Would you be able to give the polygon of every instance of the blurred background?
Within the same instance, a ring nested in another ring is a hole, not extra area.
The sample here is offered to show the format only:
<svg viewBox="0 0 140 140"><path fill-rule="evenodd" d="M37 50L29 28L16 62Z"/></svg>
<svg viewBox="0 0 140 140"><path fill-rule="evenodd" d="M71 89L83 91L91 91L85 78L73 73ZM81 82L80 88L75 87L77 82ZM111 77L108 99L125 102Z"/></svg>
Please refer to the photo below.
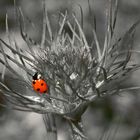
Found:
<svg viewBox="0 0 140 140"><path fill-rule="evenodd" d="M84 124L85 129L87 134L91 140L102 140L100 139L109 140L140 140L140 95L138 90L134 91L126 92L122 94L97 100L90 106L82 117ZM33 113L29 113L21 112L0 108L0 140L47 140L46 136L45 127L43 123L41 115ZM59 13L62 12L68 11L69 17L71 20L71 13L75 13L79 20L81 16L80 11L79 5L81 6L83 11L84 16L84 30L88 41L91 42L92 40L90 24L93 22L93 17L89 16L88 0L47 0L47 5L49 16L51 20L51 24L54 31L57 30L58 25ZM26 25L29 36L39 42L41 37L42 23L42 5L41 0L17 0L17 5L20 6L26 18ZM119 9L116 30L116 38L120 36L136 21L140 18L140 0L121 0L119 5ZM14 33L14 38L18 39L19 37L17 23L15 17L14 4L13 0L0 0L0 37L5 37L5 20L6 12L8 16L9 29L12 34ZM90 0L90 5L93 11L96 16L97 22L97 33L101 44L103 44L105 27L105 13L108 6L108 0ZM122 87L127 87L135 85L140 86L140 72L138 71L127 78L122 84L121 82ZM67 136L65 128L65 124L64 120L60 120L59 124L61 124L59 130L59 140L66 140L70 136ZM138 27L136 31L134 46L135 50L140 50L140 28ZM137 53L137 55L133 55L132 60L137 63L138 61L140 64L140 57ZM17 85L12 83L12 81L8 81L11 82L17 89ZM0 102L4 102L2 98L0 98ZM19 44L21 43L19 38ZM68 30L66 26L66 30Z"/></svg>

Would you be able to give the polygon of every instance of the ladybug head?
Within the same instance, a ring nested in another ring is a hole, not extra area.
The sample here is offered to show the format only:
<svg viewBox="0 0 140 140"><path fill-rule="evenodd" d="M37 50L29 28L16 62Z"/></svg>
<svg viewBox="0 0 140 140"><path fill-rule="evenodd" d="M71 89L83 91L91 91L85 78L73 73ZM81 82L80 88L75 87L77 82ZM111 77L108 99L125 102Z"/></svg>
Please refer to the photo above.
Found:
<svg viewBox="0 0 140 140"><path fill-rule="evenodd" d="M33 78L32 76L33 80L38 80L42 78L40 77L42 77L40 73L36 72L33 76Z"/></svg>

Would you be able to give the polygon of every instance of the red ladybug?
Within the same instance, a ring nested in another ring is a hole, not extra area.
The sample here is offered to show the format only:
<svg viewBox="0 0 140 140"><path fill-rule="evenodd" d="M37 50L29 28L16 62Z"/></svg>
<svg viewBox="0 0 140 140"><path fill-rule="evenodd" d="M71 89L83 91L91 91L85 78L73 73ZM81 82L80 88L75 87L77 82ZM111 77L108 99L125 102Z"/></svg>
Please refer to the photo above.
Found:
<svg viewBox="0 0 140 140"><path fill-rule="evenodd" d="M43 80L41 74L40 74L37 72L36 72L33 77L32 86L34 90L35 91L41 93L47 93L48 91L48 87L47 83Z"/></svg>

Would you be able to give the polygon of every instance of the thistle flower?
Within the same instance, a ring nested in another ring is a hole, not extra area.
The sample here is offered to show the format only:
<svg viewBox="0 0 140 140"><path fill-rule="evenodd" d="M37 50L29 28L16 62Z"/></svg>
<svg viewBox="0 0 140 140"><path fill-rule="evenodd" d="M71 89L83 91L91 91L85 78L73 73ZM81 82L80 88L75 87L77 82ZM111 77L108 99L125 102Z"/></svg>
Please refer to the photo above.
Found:
<svg viewBox="0 0 140 140"><path fill-rule="evenodd" d="M131 55L134 50L132 50L133 44L133 40L136 26L139 24L139 21L132 25L124 35L116 40L114 36L117 17L118 5L118 0L110 0L107 15L107 19L104 45L101 47L96 33L96 26L91 28L93 35L93 42L89 44L81 26L74 14L73 15L74 24L70 23L70 22L66 11L65 14L61 13L61 18L59 22L60 26L57 35L53 34L47 12L45 3L43 4L44 8L43 17L43 26L41 43L37 43L29 37L25 30L24 21L24 17L21 10L17 8L17 19L19 23L21 36L27 45L27 49L21 49L17 42L13 39L12 42L9 34L7 18L6 19L6 26L9 43L0 38L1 45L0 48L0 52L3 57L0 58L0 62L3 66L0 82L0 92L2 93L7 104L2 104L2 106L17 110L23 111L34 112L44 114L44 119L47 131L54 131L56 134L55 125L55 117L60 116L66 119L69 123L72 129L74 139L86 139L83 132L81 122L81 117L89 105L98 98L119 93L125 90L137 89L137 87L125 89L119 89L117 84L123 80L132 72L139 69L139 64L130 64ZM35 72L40 72L49 86L49 93L41 95L34 92L31 86L32 78ZM18 92L7 84L5 79L6 71L7 69L11 75L11 79L16 80L18 84L17 86L22 85L28 90L25 94ZM63 31L66 24L72 32L72 37ZM9 50L10 54L5 51L5 48ZM48 31L49 36L46 35L46 28ZM18 70L12 66L17 66ZM94 26L96 22L94 17Z"/></svg>

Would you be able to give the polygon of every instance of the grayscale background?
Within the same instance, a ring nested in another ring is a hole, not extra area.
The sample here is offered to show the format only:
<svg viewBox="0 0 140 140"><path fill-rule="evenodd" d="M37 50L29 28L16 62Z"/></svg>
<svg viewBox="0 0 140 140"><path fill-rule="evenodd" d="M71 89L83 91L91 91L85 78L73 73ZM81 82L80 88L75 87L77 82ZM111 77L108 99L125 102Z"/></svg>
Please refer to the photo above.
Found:
<svg viewBox="0 0 140 140"><path fill-rule="evenodd" d="M98 100L90 106L86 112L82 117L87 134L91 140L98 140L103 135L105 130L113 136L115 132L115 140L140 140L140 96L139 91L134 91L118 96L114 96L105 98ZM21 112L10 110L5 109L0 107L0 140L47 140L46 136L45 127L43 123L42 116L38 114ZM50 19L53 30L57 30L58 13L67 10L70 15L73 11L80 20L80 10L78 5L80 4L83 10L84 16L84 30L88 41L90 42L92 39L90 31L89 25L92 21L92 18L89 14L88 4L87 0L47 0L47 6ZM26 27L30 36L37 41L40 41L41 36L42 14L41 4L41 0L17 0L17 5L20 6L23 12L27 19ZM116 31L116 38L120 36L136 21L140 18L140 0L120 0ZM13 0L0 0L0 37L6 38L5 31L5 17L7 12L8 16L9 29L12 35L14 34L14 38L19 39L18 43L22 45L22 42L19 37L17 23L15 19L15 14ZM96 16L97 20L97 33L101 44L103 44L104 37L105 19L105 12L108 5L106 0L90 0L90 5ZM125 87L131 85L140 85L140 73L138 70L121 84ZM65 129L65 120L61 120L57 123L59 131L59 140L65 140L70 139L66 136L68 132ZM138 27L136 31L134 45L134 49L139 50L140 52L140 27ZM140 55L138 54L131 57L136 63L140 62ZM8 80L9 83L18 88L18 86L12 81ZM115 120L119 120L120 123L115 123ZM0 97L0 102L4 102L3 101ZM68 17L71 18L71 16Z"/></svg>

